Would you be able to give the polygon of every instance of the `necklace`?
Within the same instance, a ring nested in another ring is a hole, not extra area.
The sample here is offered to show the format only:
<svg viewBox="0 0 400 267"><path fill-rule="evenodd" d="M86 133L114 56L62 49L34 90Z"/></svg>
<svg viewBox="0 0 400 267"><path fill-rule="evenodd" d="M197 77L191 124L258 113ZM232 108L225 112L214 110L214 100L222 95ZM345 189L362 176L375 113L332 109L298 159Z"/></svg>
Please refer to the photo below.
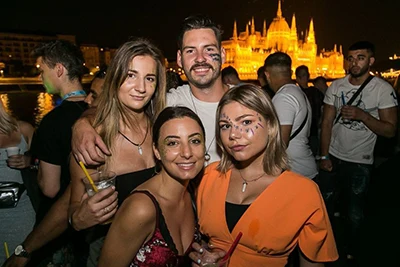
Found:
<svg viewBox="0 0 400 267"><path fill-rule="evenodd" d="M138 151L140 155L143 155L143 151L142 146L146 139L148 132L148 121L146 127L146 131L143 141L141 143L137 144L132 141L125 135L120 131L118 129L118 133L122 135L126 140L135 146L139 147L138 148Z"/></svg>
<svg viewBox="0 0 400 267"><path fill-rule="evenodd" d="M211 158L210 153L209 155L209 151L211 147L214 142L215 138L215 134L211 142L208 146L205 153L205 161L208 162ZM195 103L193 98L193 94L191 90L190 92L190 95L193 106L195 110L195 113L199 116Z"/></svg>
<svg viewBox="0 0 400 267"><path fill-rule="evenodd" d="M253 182L259 180L263 175L264 177L265 173L263 173L259 176L254 179L250 180L248 180L244 179L242 175L240 170L238 169L241 179L243 180L242 185L242 192L244 193L246 191L247 185L248 183Z"/></svg>
<svg viewBox="0 0 400 267"><path fill-rule="evenodd" d="M64 95L62 99L63 101L69 98L76 96L86 96L86 92L83 90L76 90L78 91L73 91Z"/></svg>

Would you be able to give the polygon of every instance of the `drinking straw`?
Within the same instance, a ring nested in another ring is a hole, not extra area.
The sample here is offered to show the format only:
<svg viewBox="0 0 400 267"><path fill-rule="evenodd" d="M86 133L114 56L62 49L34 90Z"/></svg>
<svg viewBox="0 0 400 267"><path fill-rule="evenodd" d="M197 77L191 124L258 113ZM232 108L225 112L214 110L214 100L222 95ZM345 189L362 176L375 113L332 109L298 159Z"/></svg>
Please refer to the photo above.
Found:
<svg viewBox="0 0 400 267"><path fill-rule="evenodd" d="M224 261L228 259L231 255L238 244L242 236L242 232L239 232L237 236L232 244L230 248L223 258L221 259Z"/></svg>
<svg viewBox="0 0 400 267"><path fill-rule="evenodd" d="M9 257L10 257L8 247L7 242L4 242L4 247L7 260Z"/></svg>
<svg viewBox="0 0 400 267"><path fill-rule="evenodd" d="M92 179L89 174L87 170L82 161L79 162L79 163L87 178L91 185L93 189L97 194L98 190Z"/></svg>

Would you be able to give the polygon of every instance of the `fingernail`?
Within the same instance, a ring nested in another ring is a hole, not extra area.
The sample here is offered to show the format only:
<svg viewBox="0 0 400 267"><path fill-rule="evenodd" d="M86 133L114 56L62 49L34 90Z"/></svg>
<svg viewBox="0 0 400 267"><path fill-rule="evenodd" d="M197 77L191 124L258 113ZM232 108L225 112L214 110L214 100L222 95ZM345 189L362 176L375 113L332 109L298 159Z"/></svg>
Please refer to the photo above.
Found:
<svg viewBox="0 0 400 267"><path fill-rule="evenodd" d="M195 262L198 264L201 264L201 259L199 259Z"/></svg>
<svg viewBox="0 0 400 267"><path fill-rule="evenodd" d="M202 248L201 249L200 247L199 252L201 255L204 251L204 249Z"/></svg>

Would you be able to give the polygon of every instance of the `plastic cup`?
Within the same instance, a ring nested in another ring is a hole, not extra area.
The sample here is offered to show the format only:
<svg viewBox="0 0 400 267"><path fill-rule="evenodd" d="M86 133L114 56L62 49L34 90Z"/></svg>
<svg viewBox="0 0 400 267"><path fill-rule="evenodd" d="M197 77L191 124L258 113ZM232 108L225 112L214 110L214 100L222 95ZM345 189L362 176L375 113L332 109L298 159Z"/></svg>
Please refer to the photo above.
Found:
<svg viewBox="0 0 400 267"><path fill-rule="evenodd" d="M112 186L115 186L115 183L116 173L111 171L98 171L96 172L90 173L90 177L92 178L94 184L97 188L98 192L100 192ZM83 177L82 180L85 186L86 191L90 197L96 194L91 183L90 182L87 177ZM110 218L110 219L100 224L102 224L102 225L111 223L113 219L114 218Z"/></svg>
<svg viewBox="0 0 400 267"><path fill-rule="evenodd" d="M19 155L20 151L20 148L18 147L8 147L7 149L6 147L7 156L10 157L15 155Z"/></svg>
<svg viewBox="0 0 400 267"><path fill-rule="evenodd" d="M90 173L90 177L92 178L94 184L97 188L99 192L103 190L112 186L115 186L115 183L116 173L111 171L104 172L102 171L98 171L96 172ZM87 178L88 177L83 177L82 179L85 186L86 192L87 192L89 196L93 196L96 193L93 188L91 183L90 182Z"/></svg>

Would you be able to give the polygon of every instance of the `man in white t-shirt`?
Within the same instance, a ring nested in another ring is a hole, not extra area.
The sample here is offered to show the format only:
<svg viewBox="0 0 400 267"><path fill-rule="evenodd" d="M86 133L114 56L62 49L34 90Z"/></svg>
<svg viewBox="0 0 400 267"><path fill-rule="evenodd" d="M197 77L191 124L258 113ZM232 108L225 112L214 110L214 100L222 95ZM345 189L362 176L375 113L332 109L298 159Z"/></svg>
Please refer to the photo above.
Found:
<svg viewBox="0 0 400 267"><path fill-rule="evenodd" d="M364 204L374 160L373 154L377 136L392 137L396 134L397 112L397 101L394 90L389 83L377 77L373 77L351 104L347 106L348 102L370 75L370 68L375 60L373 43L362 41L350 46L347 58L349 75L343 78L332 82L325 94L321 134L321 150L320 174L318 182L326 203L328 212L331 216L341 214L347 223L345 227L346 237L345 244L346 254L349 259L354 258L354 253L357 249L357 243L359 228L364 216ZM338 208L333 206L339 204Z"/></svg>
<svg viewBox="0 0 400 267"><path fill-rule="evenodd" d="M277 52L268 56L264 63L265 73L270 87L274 90L275 94L272 101L277 112L281 127L281 131L283 140L287 146L287 152L289 159L289 165L292 171L296 172L312 179L314 179L318 174L317 166L312 152L308 143L312 118L311 107L306 95L302 92L301 88L294 84L291 78L292 73L291 66L292 62L290 57L285 53L281 52ZM295 136L296 131L298 132Z"/></svg>
<svg viewBox="0 0 400 267"><path fill-rule="evenodd" d="M200 118L206 130L206 164L220 160L215 139L215 119L217 106L224 93L228 90L228 86L223 84L221 76L221 67L225 60L225 51L221 44L222 33L217 24L207 17L199 15L187 17L183 22L181 30L178 39L177 63L184 71L189 83L169 90L166 97L168 106L174 106L181 105L191 108ZM90 165L97 165L105 161L103 157L97 153L91 153L91 151L98 151L94 147L98 147L102 152L109 155L110 153L100 138L96 138L96 131L85 131L91 126L87 119L80 119L80 125L76 124L73 130L72 149L73 153L78 160Z"/></svg>

